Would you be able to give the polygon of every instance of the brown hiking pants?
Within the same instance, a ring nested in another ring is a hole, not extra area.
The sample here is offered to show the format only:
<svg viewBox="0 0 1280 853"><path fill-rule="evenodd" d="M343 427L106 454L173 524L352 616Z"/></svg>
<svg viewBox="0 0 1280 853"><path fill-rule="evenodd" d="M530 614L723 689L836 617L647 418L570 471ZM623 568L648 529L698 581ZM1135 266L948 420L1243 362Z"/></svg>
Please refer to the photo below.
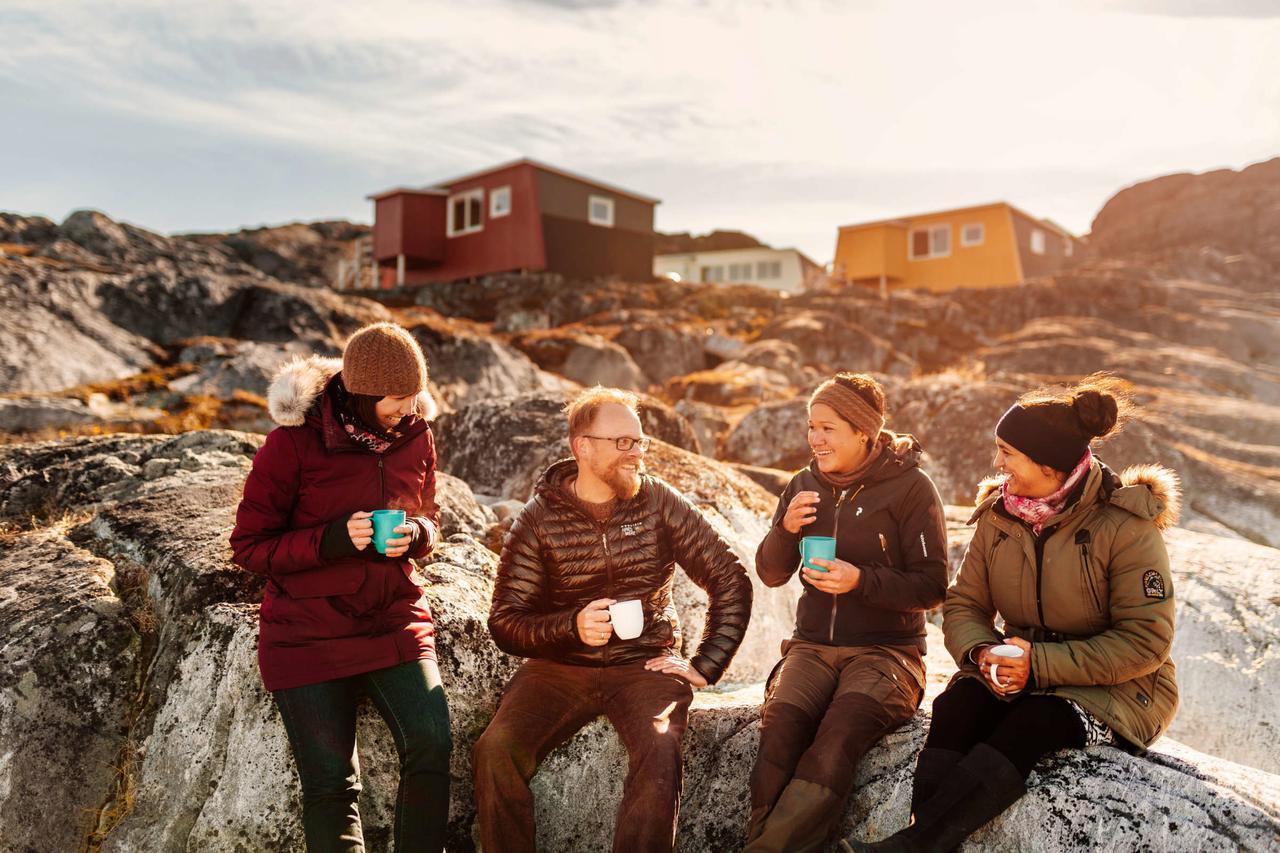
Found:
<svg viewBox="0 0 1280 853"><path fill-rule="evenodd" d="M472 749L479 835L483 853L522 853L535 850L534 802L528 785L543 758L602 713L614 727L630 758L615 824L613 851L632 853L673 850L682 784L682 741L693 691L688 681L668 674L644 670L644 662L603 667L570 665L532 658L519 669L505 691L495 717Z"/></svg>
<svg viewBox="0 0 1280 853"><path fill-rule="evenodd" d="M783 644L783 658L767 689L762 714L759 751L751 776L751 810L747 851L815 851L824 849L843 817L858 761L883 736L912 718L923 695L924 663L915 647L888 646L838 647L788 639Z"/></svg>

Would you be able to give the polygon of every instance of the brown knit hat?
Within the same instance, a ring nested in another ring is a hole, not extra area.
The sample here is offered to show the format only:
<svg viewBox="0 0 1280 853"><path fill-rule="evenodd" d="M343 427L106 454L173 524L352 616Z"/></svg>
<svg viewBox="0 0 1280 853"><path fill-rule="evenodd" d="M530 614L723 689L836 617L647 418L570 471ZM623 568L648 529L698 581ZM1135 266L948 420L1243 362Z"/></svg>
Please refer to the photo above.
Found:
<svg viewBox="0 0 1280 853"><path fill-rule="evenodd" d="M413 395L425 390L428 376L426 361L419 345L408 331L396 324L383 322L366 326L356 332L347 343L343 356L342 381L348 392L379 397Z"/></svg>

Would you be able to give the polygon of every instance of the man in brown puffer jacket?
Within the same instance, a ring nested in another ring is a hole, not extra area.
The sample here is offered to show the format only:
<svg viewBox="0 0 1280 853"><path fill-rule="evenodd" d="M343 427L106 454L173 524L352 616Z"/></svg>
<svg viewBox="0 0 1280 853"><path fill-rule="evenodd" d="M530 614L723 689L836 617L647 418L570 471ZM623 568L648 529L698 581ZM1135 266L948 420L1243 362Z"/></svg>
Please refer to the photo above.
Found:
<svg viewBox="0 0 1280 853"><path fill-rule="evenodd" d="M596 717L606 715L629 753L629 767L616 819L614 851L672 851L682 783L682 740L693 689L717 682L745 636L753 590L743 565L697 509L666 482L644 473L643 456L649 440L643 437L634 394L594 387L566 407L574 459L557 462L545 472L511 528L500 559L489 622L495 642L503 651L529 658L507 686L495 717L473 749L478 831L483 851L533 851L535 847L534 803L528 785L543 757ZM706 621L696 653L689 660L680 656L681 632L671 593L676 562L709 596ZM637 600L643 615L638 635L611 620L609 605Z"/></svg>

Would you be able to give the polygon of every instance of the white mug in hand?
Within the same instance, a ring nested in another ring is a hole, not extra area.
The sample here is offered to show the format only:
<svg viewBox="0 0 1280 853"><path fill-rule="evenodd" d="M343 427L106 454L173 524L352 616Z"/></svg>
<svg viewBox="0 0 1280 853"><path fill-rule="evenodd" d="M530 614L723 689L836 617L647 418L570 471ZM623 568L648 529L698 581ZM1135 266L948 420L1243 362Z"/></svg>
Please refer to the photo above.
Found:
<svg viewBox="0 0 1280 853"><path fill-rule="evenodd" d="M644 619L642 603L635 599L615 603L609 606L610 617L614 632L620 639L627 640L639 637L643 630L644 624Z"/></svg>
<svg viewBox="0 0 1280 853"><path fill-rule="evenodd" d="M1023 649L1017 646L1009 644L1001 644L988 649L988 654L998 657L1013 659L1021 658L1024 653ZM993 684L999 684L997 677L997 671L998 663L990 663L990 678Z"/></svg>

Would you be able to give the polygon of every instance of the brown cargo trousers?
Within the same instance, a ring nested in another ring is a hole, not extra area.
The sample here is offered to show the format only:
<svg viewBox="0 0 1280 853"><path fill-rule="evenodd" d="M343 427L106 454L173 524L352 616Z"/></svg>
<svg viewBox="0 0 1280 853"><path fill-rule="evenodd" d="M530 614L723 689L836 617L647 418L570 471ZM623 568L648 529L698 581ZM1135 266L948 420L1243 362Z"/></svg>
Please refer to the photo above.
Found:
<svg viewBox="0 0 1280 853"><path fill-rule="evenodd" d="M836 647L788 639L782 646L783 657L766 690L757 758L751 774L751 807L746 850L755 853L823 850L841 823L858 762L879 738L910 720L922 700L925 669L920 652L913 647L894 646Z"/></svg>
<svg viewBox="0 0 1280 853"><path fill-rule="evenodd" d="M534 802L528 785L543 758L602 713L615 728L628 753L629 764L615 823L613 850L619 853L668 853L673 850L682 785L682 745L693 686L677 676L645 670L643 662L602 667L571 665L531 658L516 672L504 693L495 716L472 750L480 844L484 853L530 853L535 850Z"/></svg>

